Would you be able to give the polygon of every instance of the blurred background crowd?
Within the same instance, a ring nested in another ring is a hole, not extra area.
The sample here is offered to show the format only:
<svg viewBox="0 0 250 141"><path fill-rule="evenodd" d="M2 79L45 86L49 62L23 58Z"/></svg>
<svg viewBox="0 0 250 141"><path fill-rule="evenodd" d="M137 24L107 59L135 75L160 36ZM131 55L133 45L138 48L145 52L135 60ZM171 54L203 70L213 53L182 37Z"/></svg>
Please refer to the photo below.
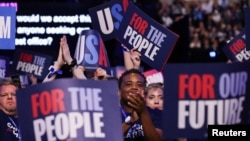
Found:
<svg viewBox="0 0 250 141"><path fill-rule="evenodd" d="M190 62L194 63L221 62L227 62L227 58L222 49L227 43L243 30L244 26L244 7L249 6L249 0L131 0L142 10L162 25L179 35L179 39L174 48L171 55L168 60L168 63L183 63ZM110 59L111 66L119 66L123 65L122 49L117 43L117 41L112 40L105 42L106 46L110 46L106 49ZM63 2L86 4L90 5L90 7L98 5L109 1L111 0L18 0L21 2L52 2L56 3ZM142 63L146 70L148 66L146 64Z"/></svg>

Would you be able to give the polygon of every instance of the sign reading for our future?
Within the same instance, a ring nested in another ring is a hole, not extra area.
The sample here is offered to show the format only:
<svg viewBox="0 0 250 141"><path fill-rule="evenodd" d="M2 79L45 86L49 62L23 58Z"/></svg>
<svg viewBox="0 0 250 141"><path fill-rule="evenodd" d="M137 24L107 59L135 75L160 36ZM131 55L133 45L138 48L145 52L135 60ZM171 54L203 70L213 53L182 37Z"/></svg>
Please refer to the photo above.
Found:
<svg viewBox="0 0 250 141"><path fill-rule="evenodd" d="M21 49L16 49L14 55L13 62L13 66L12 70L17 73L24 74L34 74L37 78L42 80L47 75L49 66L52 62L52 57L50 56L35 52Z"/></svg>
<svg viewBox="0 0 250 141"><path fill-rule="evenodd" d="M63 141L67 140L78 141L119 141L123 140L122 136L121 117L117 92L118 87L116 81L109 80L109 81L84 80L76 79L59 79L54 81L35 85L28 88L18 90L17 93L18 112L22 131L22 140L27 141Z"/></svg>
<svg viewBox="0 0 250 141"><path fill-rule="evenodd" d="M167 120L163 120L163 128L164 136L168 138L172 138L184 137L196 139L207 137L207 125L223 125L246 124L248 119L249 103L250 83L249 79L250 71L250 66L246 61L241 63L232 63L228 64L224 63L200 64L167 64L164 69L164 90L167 95L164 95L164 108L163 119L169 119Z"/></svg>
<svg viewBox="0 0 250 141"><path fill-rule="evenodd" d="M166 63L177 41L179 36L173 32L165 28L148 16L138 8L131 2L130 2L127 10L124 15L122 22L118 31L117 32L117 39L123 44L130 49L135 48L140 54L141 52L141 59L150 66L158 70L159 71L161 71Z"/></svg>

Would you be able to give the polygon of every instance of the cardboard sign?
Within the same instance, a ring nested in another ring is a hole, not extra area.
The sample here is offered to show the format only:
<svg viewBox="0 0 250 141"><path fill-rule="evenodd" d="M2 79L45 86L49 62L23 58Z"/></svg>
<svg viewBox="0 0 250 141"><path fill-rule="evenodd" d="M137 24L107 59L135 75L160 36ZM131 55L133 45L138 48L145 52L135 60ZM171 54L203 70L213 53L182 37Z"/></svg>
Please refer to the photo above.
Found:
<svg viewBox="0 0 250 141"><path fill-rule="evenodd" d="M244 23L246 34L246 50L249 51L250 49L250 16L249 15L250 11L250 7L245 7L244 10L244 19L245 25Z"/></svg>
<svg viewBox="0 0 250 141"><path fill-rule="evenodd" d="M0 78L4 78L8 76L10 71L9 66L10 66L9 63L10 58L9 57L1 56L0 57Z"/></svg>
<svg viewBox="0 0 250 141"><path fill-rule="evenodd" d="M228 58L229 59L233 62L241 62L250 61L250 51L247 51L246 46L246 37L245 30L244 30L238 35L222 48L223 52L225 53Z"/></svg>
<svg viewBox="0 0 250 141"><path fill-rule="evenodd" d="M110 66L109 59L107 54L106 49L103 42L101 37L97 31L95 30L83 30L79 36L74 56L76 58L77 64L84 66L86 70L94 70L100 67L108 71L109 71Z"/></svg>
<svg viewBox="0 0 250 141"><path fill-rule="evenodd" d="M31 86L27 88L18 90L17 95L18 112L22 131L22 140L27 141L50 141L59 140L61 141L69 139L73 141L123 141L121 123L122 123L119 105L119 101L117 92L118 86L116 81L101 81L91 80L69 79L58 79L54 81Z"/></svg>
<svg viewBox="0 0 250 141"><path fill-rule="evenodd" d="M39 79L43 80L48 73L49 66L51 65L52 61L52 57L50 56L35 52L22 49L17 49L14 54L12 70L17 73L22 74L33 74Z"/></svg>
<svg viewBox="0 0 250 141"><path fill-rule="evenodd" d="M15 48L15 43L16 25L16 11L15 7L0 7L0 49L14 50Z"/></svg>
<svg viewBox="0 0 250 141"><path fill-rule="evenodd" d="M106 40L113 39L115 38L116 32L121 27L121 23L123 19L124 12L125 12L128 5L128 0L113 0L103 4L89 9L89 14L91 18L92 24L93 29L98 30L100 34L104 41Z"/></svg>
<svg viewBox="0 0 250 141"><path fill-rule="evenodd" d="M250 74L250 65L246 62L241 63L232 63L228 64L224 63L198 64L167 64L164 69L164 86L165 84L164 90L166 94L164 97L164 108L163 119L168 119L163 121L163 127L164 137L169 138L185 137L194 139L205 138L207 137L207 125L224 125L245 124L247 123L249 107L250 82L249 78Z"/></svg>
<svg viewBox="0 0 250 141"><path fill-rule="evenodd" d="M161 25L148 16L138 8L131 2L130 2L127 10L124 15L124 17L122 21L122 23L117 33L117 39L123 44L130 49L135 48L136 48L137 51L141 53L141 59L147 64L153 68L158 69L156 70L161 71L166 63L176 43L179 36Z"/></svg>

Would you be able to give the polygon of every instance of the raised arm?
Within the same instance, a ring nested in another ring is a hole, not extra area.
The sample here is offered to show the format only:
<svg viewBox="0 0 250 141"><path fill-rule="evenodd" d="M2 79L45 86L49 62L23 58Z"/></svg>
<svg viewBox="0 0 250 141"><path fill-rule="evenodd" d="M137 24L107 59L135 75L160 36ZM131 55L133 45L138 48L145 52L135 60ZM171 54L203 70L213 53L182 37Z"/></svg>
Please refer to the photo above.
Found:
<svg viewBox="0 0 250 141"><path fill-rule="evenodd" d="M121 46L125 49L123 51L124 61L125 69L128 70L134 68L139 70L141 61L140 57L141 55L140 53L135 50L137 49L132 48L134 49L129 50L123 45Z"/></svg>

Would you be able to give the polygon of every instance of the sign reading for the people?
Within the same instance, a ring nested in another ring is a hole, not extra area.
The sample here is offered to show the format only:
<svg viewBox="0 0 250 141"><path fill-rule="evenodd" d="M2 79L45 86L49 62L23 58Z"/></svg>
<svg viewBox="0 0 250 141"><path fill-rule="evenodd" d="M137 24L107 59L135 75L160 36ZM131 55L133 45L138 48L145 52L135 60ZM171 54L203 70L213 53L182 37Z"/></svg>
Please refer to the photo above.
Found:
<svg viewBox="0 0 250 141"><path fill-rule="evenodd" d="M169 119L167 120L163 120L163 127L164 137L168 138L172 138L184 137L196 139L207 137L207 125L223 125L246 124L248 120L250 84L249 78L250 74L250 66L246 61L241 63L232 63L228 64L224 63L198 64L167 64L164 69L164 90L166 94L164 97L164 106L163 119Z"/></svg>
<svg viewBox="0 0 250 141"><path fill-rule="evenodd" d="M76 47L74 56L77 62L77 64L84 66L86 70L94 70L100 67L108 71L109 71L110 65L108 56L104 44L100 35L96 30L83 30L79 36Z"/></svg>
<svg viewBox="0 0 250 141"><path fill-rule="evenodd" d="M10 58L9 57L1 56L0 57L0 78L4 78L8 76L10 71L9 66L10 66L9 62Z"/></svg>
<svg viewBox="0 0 250 141"><path fill-rule="evenodd" d="M249 15L250 11L250 7L248 6L249 7L245 7L244 10L244 20L245 24L243 25L245 25L246 39L246 50L249 51L250 49L250 16Z"/></svg>
<svg viewBox="0 0 250 141"><path fill-rule="evenodd" d="M121 26L120 27L123 18L124 12L125 12L128 5L128 0L113 0L89 9L89 15L90 13L93 29L94 29L98 31L103 39L104 40L114 39L115 37L116 32Z"/></svg>
<svg viewBox="0 0 250 141"><path fill-rule="evenodd" d="M117 32L117 39L123 44L130 49L135 48L136 48L136 51L140 52L142 61L143 61L150 66L160 71L162 70L168 59L177 41L179 36L173 32L164 27L148 16L138 8L131 2L130 2L127 10L124 15L121 25Z"/></svg>
<svg viewBox="0 0 250 141"><path fill-rule="evenodd" d="M49 66L51 65L52 61L52 57L47 55L35 52L22 49L16 49L14 54L12 70L13 72L23 74L32 74L36 76L39 79L43 80L48 73Z"/></svg>
<svg viewBox="0 0 250 141"><path fill-rule="evenodd" d="M0 5L0 49L14 50L15 48L15 43L16 25L16 9L13 7L1 7Z"/></svg>
<svg viewBox="0 0 250 141"><path fill-rule="evenodd" d="M58 79L54 81L31 86L28 88L17 90L17 103L20 122L22 133L22 140L27 141L64 141L68 140L73 141L121 141L122 139L121 117L117 92L118 87L116 81L103 81L89 80L71 79Z"/></svg>
<svg viewBox="0 0 250 141"><path fill-rule="evenodd" d="M229 59L233 62L239 62L250 61L250 52L248 49L247 51L246 44L246 37L245 30L244 30L238 35L222 48L222 49L228 58Z"/></svg>

